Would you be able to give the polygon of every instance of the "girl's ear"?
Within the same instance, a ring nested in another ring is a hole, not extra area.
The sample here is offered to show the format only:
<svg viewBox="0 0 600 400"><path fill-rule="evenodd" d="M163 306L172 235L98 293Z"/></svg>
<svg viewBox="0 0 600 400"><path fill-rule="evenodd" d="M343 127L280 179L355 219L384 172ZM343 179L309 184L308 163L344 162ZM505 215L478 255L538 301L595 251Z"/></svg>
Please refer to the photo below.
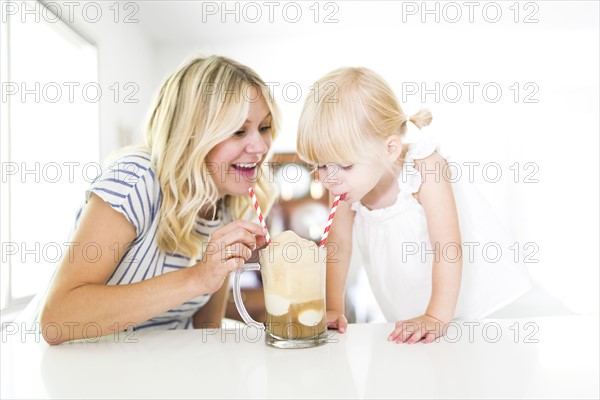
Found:
<svg viewBox="0 0 600 400"><path fill-rule="evenodd" d="M389 160L394 163L400 156L402 152L402 144L398 135L392 135L386 139L385 143Z"/></svg>

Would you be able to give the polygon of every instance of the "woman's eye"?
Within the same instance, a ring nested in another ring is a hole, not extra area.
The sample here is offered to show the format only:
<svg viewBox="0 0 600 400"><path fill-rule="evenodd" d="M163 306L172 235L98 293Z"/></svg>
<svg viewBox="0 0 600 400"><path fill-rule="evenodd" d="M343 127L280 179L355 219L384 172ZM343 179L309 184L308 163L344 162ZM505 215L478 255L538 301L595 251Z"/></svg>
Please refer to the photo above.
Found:
<svg viewBox="0 0 600 400"><path fill-rule="evenodd" d="M270 132L271 128L271 126L266 126L259 128L259 129L261 133L266 133Z"/></svg>
<svg viewBox="0 0 600 400"><path fill-rule="evenodd" d="M233 136L242 136L246 133L245 132L244 130L240 130L235 132L234 132Z"/></svg>
<svg viewBox="0 0 600 400"><path fill-rule="evenodd" d="M340 167L341 169L346 171L352 169L353 165L349 165L345 166L340 165Z"/></svg>

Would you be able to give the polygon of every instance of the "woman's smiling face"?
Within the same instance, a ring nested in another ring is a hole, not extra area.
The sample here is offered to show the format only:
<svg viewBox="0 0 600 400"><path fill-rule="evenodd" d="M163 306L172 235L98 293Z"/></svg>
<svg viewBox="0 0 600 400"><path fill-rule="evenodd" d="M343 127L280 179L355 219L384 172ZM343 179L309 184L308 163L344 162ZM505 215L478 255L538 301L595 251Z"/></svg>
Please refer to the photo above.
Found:
<svg viewBox="0 0 600 400"><path fill-rule="evenodd" d="M272 140L271 131L272 117L265 101L262 97L253 97L258 100L250 103L249 111L245 122L232 136L214 147L208 154L206 158L207 168L216 186L221 197L227 195L239 196L247 194L247 190L257 181L259 168L270 148Z"/></svg>

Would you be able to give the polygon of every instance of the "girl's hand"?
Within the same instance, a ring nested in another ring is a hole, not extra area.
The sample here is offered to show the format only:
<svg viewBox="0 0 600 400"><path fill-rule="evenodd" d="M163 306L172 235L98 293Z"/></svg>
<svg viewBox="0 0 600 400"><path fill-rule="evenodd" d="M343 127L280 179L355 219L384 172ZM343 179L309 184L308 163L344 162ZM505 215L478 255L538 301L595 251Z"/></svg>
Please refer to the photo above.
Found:
<svg viewBox="0 0 600 400"><path fill-rule="evenodd" d="M199 276L199 280L203 293L213 293L220 289L228 274L240 268L252 255L252 251L260 247L266 243L265 235L266 233L260 225L248 221L238 220L225 225L214 232L205 247L203 256L201 261L193 267L198 269Z"/></svg>
<svg viewBox="0 0 600 400"><path fill-rule="evenodd" d="M340 333L344 333L347 328L348 323L346 318L343 313L336 311L331 310L326 312L326 317L327 323L329 328L337 329Z"/></svg>
<svg viewBox="0 0 600 400"><path fill-rule="evenodd" d="M429 343L444 335L448 324L428 315L424 315L407 320L397 322L394 330L388 337L388 341L394 341L397 343L406 343L410 344L422 341L425 343Z"/></svg>

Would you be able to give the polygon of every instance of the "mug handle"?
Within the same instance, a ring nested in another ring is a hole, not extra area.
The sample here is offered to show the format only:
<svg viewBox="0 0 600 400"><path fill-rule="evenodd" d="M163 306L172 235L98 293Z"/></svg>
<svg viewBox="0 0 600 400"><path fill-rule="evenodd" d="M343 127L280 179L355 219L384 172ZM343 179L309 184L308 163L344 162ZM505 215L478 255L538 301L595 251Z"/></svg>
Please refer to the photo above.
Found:
<svg viewBox="0 0 600 400"><path fill-rule="evenodd" d="M247 325L262 330L266 329L265 325L254 320L249 314L243 303L240 286L240 278L242 273L246 271L258 271L261 269L260 264L256 263L249 263L244 265L236 271L234 276L233 291L234 302L239 313L242 318Z"/></svg>

